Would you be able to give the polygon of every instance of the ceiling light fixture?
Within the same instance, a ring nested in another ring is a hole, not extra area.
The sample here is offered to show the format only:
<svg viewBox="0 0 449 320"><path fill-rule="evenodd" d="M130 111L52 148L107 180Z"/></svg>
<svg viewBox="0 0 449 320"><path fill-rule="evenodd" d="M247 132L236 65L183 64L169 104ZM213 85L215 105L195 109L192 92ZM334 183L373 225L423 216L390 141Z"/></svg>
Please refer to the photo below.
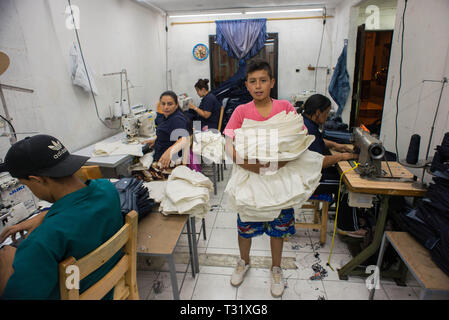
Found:
<svg viewBox="0 0 449 320"><path fill-rule="evenodd" d="M283 10L264 11L258 11L244 12L247 14L255 14L272 13L280 13L299 12L304 12L319 11L323 11L323 8L314 8L312 9L301 9Z"/></svg>
<svg viewBox="0 0 449 320"><path fill-rule="evenodd" d="M232 12L230 13L214 13L200 14L182 15L169 15L170 18L190 17L208 16L226 16L237 15L241 15L244 13L238 12Z"/></svg>

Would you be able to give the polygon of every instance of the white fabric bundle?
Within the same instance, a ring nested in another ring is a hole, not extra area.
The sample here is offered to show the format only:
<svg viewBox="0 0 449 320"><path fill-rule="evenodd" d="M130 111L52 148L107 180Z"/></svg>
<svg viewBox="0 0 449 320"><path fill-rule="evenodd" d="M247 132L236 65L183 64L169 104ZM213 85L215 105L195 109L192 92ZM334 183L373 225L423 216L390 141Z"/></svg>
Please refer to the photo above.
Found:
<svg viewBox="0 0 449 320"><path fill-rule="evenodd" d="M167 182L168 181L152 181L148 182L144 182L143 185L144 186L148 189L149 193L149 197L155 201L156 203L160 203L165 196L165 190Z"/></svg>
<svg viewBox="0 0 449 320"><path fill-rule="evenodd" d="M308 200L318 186L321 176L322 162L324 157L320 154L307 149L314 140L314 136L308 136L303 124L302 116L294 113L287 114L283 112L266 121L260 122L245 119L241 129L235 130L236 151L247 158L263 161L289 161L285 166L277 170L261 174L254 173L244 169L238 165L234 165L231 177L226 187L225 192L229 197L231 209L239 213L242 221L271 221L279 216L280 210L301 205ZM270 139L262 134L251 136L251 131L256 133L259 128L279 128L276 139ZM249 143L243 143L242 134Z"/></svg>
<svg viewBox="0 0 449 320"><path fill-rule="evenodd" d="M142 148L142 144L125 144L120 141L113 142L102 142L96 143L94 147L93 156L101 156L118 155L122 155L127 154L136 156L141 157L143 156Z"/></svg>
<svg viewBox="0 0 449 320"><path fill-rule="evenodd" d="M258 121L247 119L244 120L240 129L234 130L235 134L235 147L236 151L241 158L248 159L257 159L260 161L288 161L296 159L310 146L314 140L314 135L307 135L308 131L304 124L302 116L293 112L287 113L284 111L265 121Z"/></svg>
<svg viewBox="0 0 449 320"><path fill-rule="evenodd" d="M219 132L215 133L211 131L205 131L203 132L195 132L195 139L193 143L193 153L204 157L216 164L221 164L224 157L224 138Z"/></svg>
<svg viewBox="0 0 449 320"><path fill-rule="evenodd" d="M161 201L159 210L164 214L188 214L200 218L204 218L204 217L210 209L209 198L210 200L210 193L213 189L213 185L209 178L208 178L201 173L194 171L185 166L177 166L172 172L167 181L165 188L165 193Z"/></svg>

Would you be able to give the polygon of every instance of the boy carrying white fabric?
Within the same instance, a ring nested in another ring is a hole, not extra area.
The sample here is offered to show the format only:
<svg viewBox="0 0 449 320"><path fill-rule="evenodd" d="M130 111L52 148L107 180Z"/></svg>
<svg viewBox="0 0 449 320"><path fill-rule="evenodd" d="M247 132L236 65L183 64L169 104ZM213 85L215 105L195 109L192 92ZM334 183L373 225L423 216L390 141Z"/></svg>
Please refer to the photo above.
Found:
<svg viewBox="0 0 449 320"><path fill-rule="evenodd" d="M275 80L272 76L271 66L263 60L254 60L247 67L246 87L254 100L244 105L239 105L234 111L224 131L226 138L226 152L238 166L253 173L262 174L268 169L279 169L285 166L289 161L279 161L262 163L258 160L241 159L233 144L236 134L234 130L240 129L245 119L260 121L265 121L284 111L288 113L297 111L287 100L278 100L270 98L270 90L274 87ZM250 266L251 238L265 233L270 236L270 240L272 259L272 269L271 293L273 297L281 297L284 290L284 282L282 274L281 263L283 244L283 238L295 234L295 221L293 208L281 209L278 217L271 221L242 221L240 213L237 220L239 249L241 257L231 278L231 285L239 286ZM321 166L321 161L317 166L317 176L319 181Z"/></svg>

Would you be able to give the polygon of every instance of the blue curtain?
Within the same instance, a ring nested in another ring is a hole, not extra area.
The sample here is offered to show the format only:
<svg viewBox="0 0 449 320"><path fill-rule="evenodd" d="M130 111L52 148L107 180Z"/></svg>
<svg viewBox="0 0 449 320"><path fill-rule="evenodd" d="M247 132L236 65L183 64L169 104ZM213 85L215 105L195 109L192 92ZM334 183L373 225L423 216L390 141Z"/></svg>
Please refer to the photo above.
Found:
<svg viewBox="0 0 449 320"><path fill-rule="evenodd" d="M266 30L266 19L245 19L243 20L222 20L216 21L216 41L227 53L231 57L241 60L247 60L254 56L263 48L268 37Z"/></svg>
<svg viewBox="0 0 449 320"><path fill-rule="evenodd" d="M336 117L341 116L342 112L347 100L349 93L350 89L349 76L346 66L347 60L347 45L345 44L342 52L338 60L331 80L329 86L328 90L331 96L338 106Z"/></svg>

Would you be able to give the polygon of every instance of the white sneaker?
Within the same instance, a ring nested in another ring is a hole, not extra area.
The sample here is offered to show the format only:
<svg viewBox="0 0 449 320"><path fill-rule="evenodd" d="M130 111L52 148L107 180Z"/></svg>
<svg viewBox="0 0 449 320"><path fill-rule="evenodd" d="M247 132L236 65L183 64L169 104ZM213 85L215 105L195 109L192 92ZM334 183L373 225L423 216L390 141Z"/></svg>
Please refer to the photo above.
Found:
<svg viewBox="0 0 449 320"><path fill-rule="evenodd" d="M250 267L250 264L246 265L246 262L242 259L241 258L238 262L236 267L231 277L231 285L236 287L240 285L243 281L244 277L246 273Z"/></svg>
<svg viewBox="0 0 449 320"><path fill-rule="evenodd" d="M271 293L273 297L278 298L282 296L284 289L284 281L282 271L283 270L279 267L275 266L272 268L271 275L272 275L271 280Z"/></svg>

